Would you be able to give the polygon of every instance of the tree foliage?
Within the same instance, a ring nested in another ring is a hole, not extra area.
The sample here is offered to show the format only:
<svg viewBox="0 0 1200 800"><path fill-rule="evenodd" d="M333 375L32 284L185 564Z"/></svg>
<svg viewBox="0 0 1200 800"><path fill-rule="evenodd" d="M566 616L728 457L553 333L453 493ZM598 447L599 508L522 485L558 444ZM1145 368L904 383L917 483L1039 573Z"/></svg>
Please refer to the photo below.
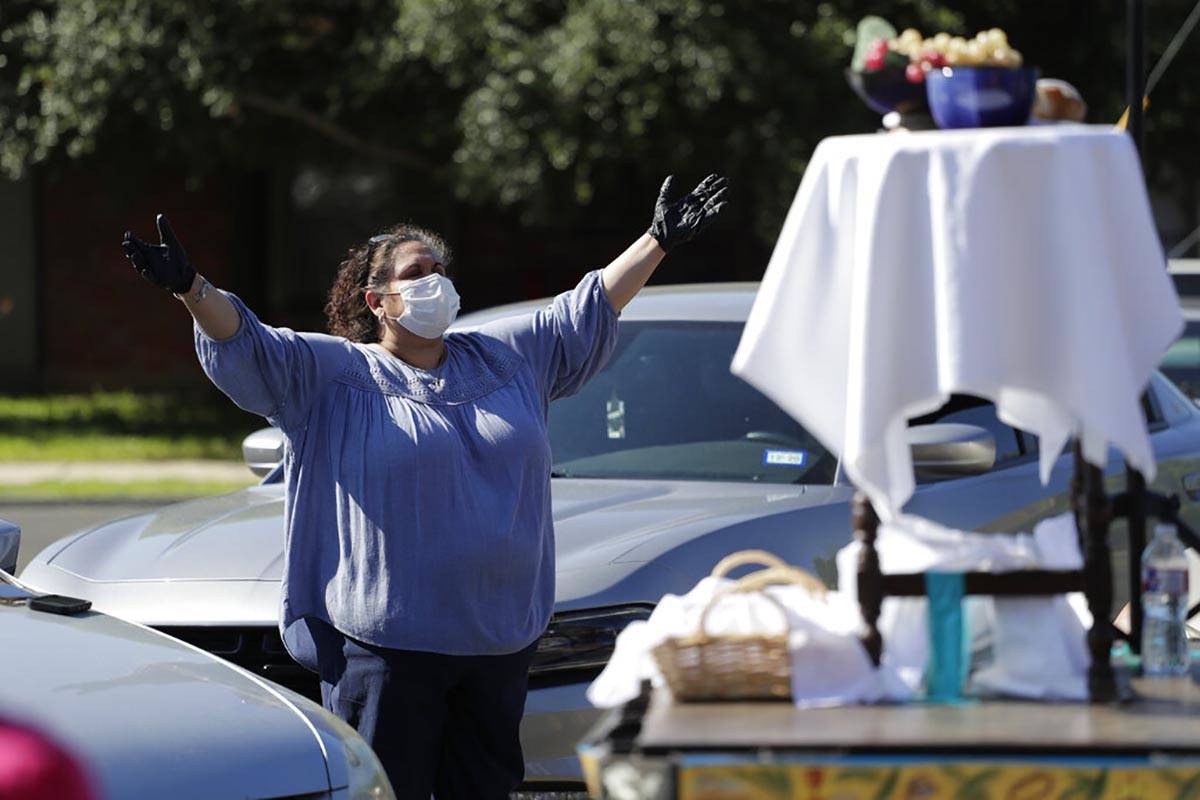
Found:
<svg viewBox="0 0 1200 800"><path fill-rule="evenodd" d="M878 121L847 91L842 73L850 58L854 23L864 14L881 12L877 2L792 0L48 0L6 0L0 12L0 169L11 176L42 162L103 152L147 154L201 169L225 163L266 164L363 159L423 176L434 190L456 191L463 199L518 209L528 220L571 219L578 225L592 214L646 216L654 187L668 171L689 179L711 170L732 175L740 225L771 239L813 147L825 135L870 129ZM1121 107L1123 18L1090 3L1030 4L1004 0L958 4L949 0L892 0L883 11L897 26L965 33L999 23L1031 62L1051 65L1085 90L1097 120L1114 119ZM1156 54L1190 7L1190 0L1166 0L1152 6L1150 51ZM1182 147L1186 122L1176 101L1155 122L1172 147ZM1194 103L1191 87L1164 82L1164 92Z"/></svg>

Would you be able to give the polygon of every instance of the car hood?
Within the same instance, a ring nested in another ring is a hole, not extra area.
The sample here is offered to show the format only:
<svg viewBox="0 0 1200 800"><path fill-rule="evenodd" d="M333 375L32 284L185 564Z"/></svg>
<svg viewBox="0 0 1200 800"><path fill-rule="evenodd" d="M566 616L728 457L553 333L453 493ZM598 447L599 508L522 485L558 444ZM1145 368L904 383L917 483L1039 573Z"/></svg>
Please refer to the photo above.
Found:
<svg viewBox="0 0 1200 800"><path fill-rule="evenodd" d="M36 561L53 552L46 561L52 566L94 582L113 582L155 580L280 580L283 560L283 495L281 486L257 486L230 494L182 502L106 523L79 535L54 552L58 544L52 544ZM22 578L37 585L27 577L28 567Z"/></svg>
<svg viewBox="0 0 1200 800"><path fill-rule="evenodd" d="M281 486L260 486L222 496L193 500L104 524L38 556L21 577L37 586L37 573L46 565L93 582L170 581L277 581L281 578L283 494ZM669 534L684 539L750 519L844 499L848 491L840 487L826 487L674 481L554 479L552 492L559 574L642 560L628 555L646 540Z"/></svg>
<svg viewBox="0 0 1200 800"><path fill-rule="evenodd" d="M94 582L167 581L279 581L283 565L283 487L259 486L213 498L192 500L101 525L55 549L54 544L36 560ZM693 481L632 481L557 479L553 481L553 509L559 572L596 567L619 562L645 540L670 532L697 535L752 518L840 500L846 492L833 487L765 486L754 483L724 483Z"/></svg>
<svg viewBox="0 0 1200 800"><path fill-rule="evenodd" d="M322 740L295 704L269 685L200 651L154 631L92 611L69 617L31 610L25 605L0 604L0 640L6 644L0 664L0 708L7 719L41 730L79 758L104 796L193 798L232 797L270 798L328 791L330 787Z"/></svg>

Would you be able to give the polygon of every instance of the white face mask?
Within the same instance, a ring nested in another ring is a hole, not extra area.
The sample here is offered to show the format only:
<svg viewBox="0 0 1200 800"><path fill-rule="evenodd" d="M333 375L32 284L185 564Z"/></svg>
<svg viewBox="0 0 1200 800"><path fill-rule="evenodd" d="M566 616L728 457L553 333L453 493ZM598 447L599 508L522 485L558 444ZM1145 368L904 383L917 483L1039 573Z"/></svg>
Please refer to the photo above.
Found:
<svg viewBox="0 0 1200 800"><path fill-rule="evenodd" d="M403 283L398 291L404 303L404 311L397 317L387 315L380 305L380 317L391 319L417 336L428 339L440 338L456 317L460 306L460 298L451 281L445 276L435 272L419 279Z"/></svg>

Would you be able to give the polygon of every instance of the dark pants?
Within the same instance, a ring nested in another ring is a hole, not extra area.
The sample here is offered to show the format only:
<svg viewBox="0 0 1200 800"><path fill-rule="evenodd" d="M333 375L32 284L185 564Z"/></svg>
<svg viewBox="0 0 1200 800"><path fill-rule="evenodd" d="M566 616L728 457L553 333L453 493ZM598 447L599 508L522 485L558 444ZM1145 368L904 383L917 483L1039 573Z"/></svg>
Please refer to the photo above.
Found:
<svg viewBox="0 0 1200 800"><path fill-rule="evenodd" d="M314 631L324 707L359 731L381 760L399 800L429 800L432 793L438 800L505 800L524 778L524 761L519 738L519 726L525 705L528 672L537 643L515 654L495 656L456 656L385 648L355 640L325 625Z"/></svg>

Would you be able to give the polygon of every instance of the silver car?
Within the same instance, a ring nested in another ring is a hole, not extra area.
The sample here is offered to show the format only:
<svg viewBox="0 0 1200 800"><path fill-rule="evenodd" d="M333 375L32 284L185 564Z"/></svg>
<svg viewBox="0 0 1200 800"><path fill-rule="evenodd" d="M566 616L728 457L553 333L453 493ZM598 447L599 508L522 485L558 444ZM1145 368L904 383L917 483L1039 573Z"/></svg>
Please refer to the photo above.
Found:
<svg viewBox="0 0 1200 800"><path fill-rule="evenodd" d="M583 693L609 656L615 636L629 621L646 617L664 593L686 593L725 553L750 547L772 551L833 581L835 551L849 540L848 486L835 458L802 427L728 369L757 287L756 283L648 288L622 312L620 342L608 366L577 395L551 404L549 426L554 455L553 508L557 538L557 612L538 649L522 732L529 781L540 788L582 789L574 745L597 717ZM234 494L187 502L109 523L51 545L28 566L22 577L42 589L89 597L101 609L151 625L313 697L317 678L287 658L276 630L282 551L283 490L278 470L280 435L269 430L247 439L247 460L268 473L262 484ZM948 525L970 529L1028 529L1036 520L1065 510L1070 461L1063 457L1047 488L1038 482L1037 439L999 422L991 405L970 397L954 397L942 410L914 422L911 437L920 483L909 509ZM1159 471L1157 489L1181 494L1186 513L1200 525L1190 491L1200 494L1200 411L1161 375L1155 375L1146 400ZM460 329L544 305L535 301L464 316ZM1114 459L1108 471L1117 479L1123 467Z"/></svg>
<svg viewBox="0 0 1200 800"><path fill-rule="evenodd" d="M309 700L196 648L151 629L92 611L69 616L29 608L33 590L0 570L0 715L43 732L73 755L88 774L99 797L107 798L325 798L340 800L384 800L394 797L384 772L368 745L347 725Z"/></svg>

